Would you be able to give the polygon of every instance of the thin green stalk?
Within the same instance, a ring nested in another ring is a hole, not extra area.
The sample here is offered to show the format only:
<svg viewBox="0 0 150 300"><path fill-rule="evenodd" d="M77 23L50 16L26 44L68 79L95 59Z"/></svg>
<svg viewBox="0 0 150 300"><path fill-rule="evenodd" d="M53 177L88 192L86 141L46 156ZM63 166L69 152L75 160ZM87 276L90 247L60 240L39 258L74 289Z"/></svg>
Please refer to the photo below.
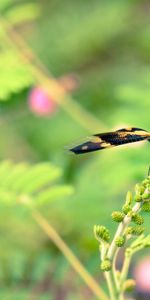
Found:
<svg viewBox="0 0 150 300"><path fill-rule="evenodd" d="M104 275L108 286L110 298L110 300L117 300L118 296L118 294L115 284L112 271L108 271L110 272L105 272Z"/></svg>
<svg viewBox="0 0 150 300"><path fill-rule="evenodd" d="M73 100L69 94L67 94L63 87L59 83L50 73L37 57L30 47L26 43L20 35L4 17L0 16L0 20L1 26L5 33L4 38L6 42L19 56L29 67L31 72L33 75L36 82L45 89L49 96L53 96L54 100L77 122L83 127L90 132L91 132L105 128L104 124L95 117L89 112L85 109L79 104Z"/></svg>
<svg viewBox="0 0 150 300"><path fill-rule="evenodd" d="M104 272L104 274L107 284L109 292L110 298L112 300L116 300L117 295L117 291L115 283L115 279L113 273L113 272L111 269L110 271ZM100 259L103 261L105 258L107 251L107 243L103 241L102 242L100 252L101 256L100 254Z"/></svg>
<svg viewBox="0 0 150 300"><path fill-rule="evenodd" d="M126 255L124 261L120 277L120 288L122 291L123 285L123 284L127 278L128 273L131 260L132 256L133 255Z"/></svg>
<svg viewBox="0 0 150 300"><path fill-rule="evenodd" d="M120 249L118 248L115 253L114 256L114 258L112 264L112 271L115 283L117 290L119 290L119 282L117 274L116 266L116 262L118 254L118 253Z"/></svg>
<svg viewBox="0 0 150 300"><path fill-rule="evenodd" d="M116 264L116 258L119 250L115 242L118 237L124 235L126 229L131 221L132 218L130 216L126 215L123 220L119 225L113 240L108 250L107 256L112 262L112 276L114 280L118 294L117 298L114 300L123 300L124 298L122 290L122 286L125 278L127 276L128 268L129 267L128 263L130 263L127 259L124 266L123 274L122 272L122 278L118 280L117 277L117 271L115 266ZM136 213L140 211L141 207L141 205L140 203L136 203L132 209L132 212Z"/></svg>
<svg viewBox="0 0 150 300"><path fill-rule="evenodd" d="M107 256L111 261L114 257L116 250L117 252L118 247L117 247L115 242L118 237L123 235L126 229L131 221L131 217L127 215L126 215L123 220L119 225L115 235L111 244L109 248ZM132 209L132 212L137 213L139 210L140 212L141 205L140 203L136 203Z"/></svg>
<svg viewBox="0 0 150 300"><path fill-rule="evenodd" d="M32 213L33 218L40 227L52 241L58 248L65 257L67 260L84 281L96 297L100 300L108 300L107 296L103 290L98 284L95 280L84 267L77 257L76 257L72 251L66 244L59 235L56 231L48 222L40 212L36 210L35 209ZM115 300L117 299L112 299Z"/></svg>

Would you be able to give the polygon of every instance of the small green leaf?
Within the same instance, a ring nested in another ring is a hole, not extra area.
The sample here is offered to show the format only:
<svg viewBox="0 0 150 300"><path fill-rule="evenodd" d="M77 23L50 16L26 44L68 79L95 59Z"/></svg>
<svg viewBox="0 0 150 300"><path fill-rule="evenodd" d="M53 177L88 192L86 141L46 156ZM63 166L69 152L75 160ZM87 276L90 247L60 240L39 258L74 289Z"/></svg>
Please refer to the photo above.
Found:
<svg viewBox="0 0 150 300"><path fill-rule="evenodd" d="M38 18L40 14L40 10L37 3L23 3L20 5L18 5L11 8L12 9L7 11L5 15L9 22L16 25L16 24L29 21L32 21Z"/></svg>
<svg viewBox="0 0 150 300"><path fill-rule="evenodd" d="M72 187L68 185L63 185L61 186L55 186L49 189L44 192L39 193L36 199L37 202L35 203L40 204L44 204L48 202L52 202L50 201L55 200L59 198L66 197L67 197L73 194L74 191Z"/></svg>

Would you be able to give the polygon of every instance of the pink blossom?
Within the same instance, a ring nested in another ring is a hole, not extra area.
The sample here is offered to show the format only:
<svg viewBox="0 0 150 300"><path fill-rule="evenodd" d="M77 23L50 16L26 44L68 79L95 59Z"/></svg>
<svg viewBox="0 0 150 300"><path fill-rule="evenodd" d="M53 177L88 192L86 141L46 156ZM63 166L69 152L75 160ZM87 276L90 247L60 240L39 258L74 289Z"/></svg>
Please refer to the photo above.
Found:
<svg viewBox="0 0 150 300"><path fill-rule="evenodd" d="M143 292L150 292L150 256L143 259L143 260L139 262L135 268L134 273L135 278L137 286L137 289Z"/></svg>
<svg viewBox="0 0 150 300"><path fill-rule="evenodd" d="M35 87L30 91L28 103L29 105L29 109L35 114L39 116L49 116L53 114L56 110L57 108L57 104L54 100L52 96L51 98L41 87Z"/></svg>

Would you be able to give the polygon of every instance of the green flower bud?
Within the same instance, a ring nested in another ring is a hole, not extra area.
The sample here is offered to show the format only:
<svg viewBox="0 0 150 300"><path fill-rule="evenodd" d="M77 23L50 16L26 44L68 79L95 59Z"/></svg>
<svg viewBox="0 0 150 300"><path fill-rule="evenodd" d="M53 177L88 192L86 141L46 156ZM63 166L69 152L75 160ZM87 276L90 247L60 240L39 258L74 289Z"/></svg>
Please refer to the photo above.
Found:
<svg viewBox="0 0 150 300"><path fill-rule="evenodd" d="M142 209L142 210L146 212L150 212L150 202L145 202L144 204L143 202Z"/></svg>
<svg viewBox="0 0 150 300"><path fill-rule="evenodd" d="M126 231L126 234L139 236L140 235L144 232L145 228L141 226L135 226L133 227L128 227Z"/></svg>
<svg viewBox="0 0 150 300"><path fill-rule="evenodd" d="M129 205L125 204L122 208L122 210L125 215L128 214L129 211L131 211L131 207Z"/></svg>
<svg viewBox="0 0 150 300"><path fill-rule="evenodd" d="M142 196L140 194L136 194L134 197L134 200L137 202L141 202L142 200Z"/></svg>
<svg viewBox="0 0 150 300"><path fill-rule="evenodd" d="M145 190L144 186L137 184L136 183L135 190L136 194L141 194L142 195L143 194Z"/></svg>
<svg viewBox="0 0 150 300"><path fill-rule="evenodd" d="M115 239L115 243L117 247L122 247L124 245L125 241L125 237L123 236L119 236Z"/></svg>
<svg viewBox="0 0 150 300"><path fill-rule="evenodd" d="M94 228L94 232L95 236L98 241L102 240L108 242L110 240L110 236L109 231L105 226L95 225Z"/></svg>
<svg viewBox="0 0 150 300"><path fill-rule="evenodd" d="M123 286L124 291L131 292L132 292L136 285L136 284L135 280L131 279L127 279L129 280L126 280Z"/></svg>
<svg viewBox="0 0 150 300"><path fill-rule="evenodd" d="M113 213L112 211L112 219L117 222L122 222L125 216L123 212L118 211L114 211Z"/></svg>
<svg viewBox="0 0 150 300"><path fill-rule="evenodd" d="M132 210L128 212L127 216L131 218L132 218L132 217L134 213Z"/></svg>
<svg viewBox="0 0 150 300"><path fill-rule="evenodd" d="M146 179L142 181L142 185L145 186L146 186L150 183L149 179Z"/></svg>
<svg viewBox="0 0 150 300"><path fill-rule="evenodd" d="M139 214L133 214L132 217L132 221L139 225L143 224L144 222L144 218Z"/></svg>
<svg viewBox="0 0 150 300"><path fill-rule="evenodd" d="M149 192L145 192L142 196L143 200L146 200L150 198L150 193Z"/></svg>
<svg viewBox="0 0 150 300"><path fill-rule="evenodd" d="M102 271L106 272L104 271L110 271L112 266L111 261L107 258L105 258L101 263L100 267Z"/></svg>
<svg viewBox="0 0 150 300"><path fill-rule="evenodd" d="M133 233L132 229L134 228L130 226L128 227L127 228L125 232L127 235L132 235Z"/></svg>
<svg viewBox="0 0 150 300"><path fill-rule="evenodd" d="M126 195L126 205L130 205L132 202L132 194L129 190Z"/></svg>

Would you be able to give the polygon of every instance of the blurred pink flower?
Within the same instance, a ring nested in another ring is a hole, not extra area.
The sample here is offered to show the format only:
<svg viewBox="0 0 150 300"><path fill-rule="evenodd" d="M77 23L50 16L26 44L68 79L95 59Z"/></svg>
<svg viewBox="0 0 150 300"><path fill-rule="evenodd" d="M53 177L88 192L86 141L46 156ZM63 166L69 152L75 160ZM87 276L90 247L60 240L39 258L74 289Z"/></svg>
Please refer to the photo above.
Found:
<svg viewBox="0 0 150 300"><path fill-rule="evenodd" d="M54 100L52 96L51 98L41 87L35 87L30 91L28 103L29 107L30 110L35 114L39 116L49 116L53 114L56 110L57 108L57 104Z"/></svg>
<svg viewBox="0 0 150 300"><path fill-rule="evenodd" d="M150 293L150 256L143 259L143 260L139 262L135 268L134 273L135 278L137 287L138 290L144 292Z"/></svg>

